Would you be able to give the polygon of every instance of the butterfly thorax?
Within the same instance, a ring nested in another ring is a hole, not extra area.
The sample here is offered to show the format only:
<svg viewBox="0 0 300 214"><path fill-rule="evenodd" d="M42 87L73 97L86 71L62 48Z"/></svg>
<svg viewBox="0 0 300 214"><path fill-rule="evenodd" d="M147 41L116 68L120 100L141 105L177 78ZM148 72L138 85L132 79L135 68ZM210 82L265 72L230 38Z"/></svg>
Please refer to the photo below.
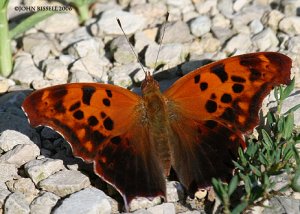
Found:
<svg viewBox="0 0 300 214"><path fill-rule="evenodd" d="M147 119L149 130L150 136L150 140L162 165L166 176L168 176L170 171L171 163L171 156L170 151L169 138L170 124L169 124L166 104L165 98L161 92L159 88L158 82L154 80L152 76L148 76L145 80L142 85L142 90L145 107L147 114Z"/></svg>

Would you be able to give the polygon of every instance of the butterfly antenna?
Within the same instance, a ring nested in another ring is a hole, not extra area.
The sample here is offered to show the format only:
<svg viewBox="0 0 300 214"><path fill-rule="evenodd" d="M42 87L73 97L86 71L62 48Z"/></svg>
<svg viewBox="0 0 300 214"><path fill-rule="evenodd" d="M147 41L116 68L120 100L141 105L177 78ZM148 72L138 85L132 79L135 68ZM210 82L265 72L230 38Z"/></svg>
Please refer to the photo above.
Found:
<svg viewBox="0 0 300 214"><path fill-rule="evenodd" d="M123 34L125 37L133 53L137 59L139 64L140 64L140 65L146 76L149 75L149 72L147 73L144 68L143 65L140 60L138 56L134 50L134 49L128 38L123 29L121 22L119 18L115 18L117 19L117 22L120 28L123 33Z"/></svg>
<svg viewBox="0 0 300 214"><path fill-rule="evenodd" d="M156 58L155 63L154 69L156 69L158 58L161 48L163 39L165 34L166 26L167 21L168 23L169 14L167 11L166 18L166 19L163 25L163 30L162 35L159 41L159 48L158 53Z"/></svg>

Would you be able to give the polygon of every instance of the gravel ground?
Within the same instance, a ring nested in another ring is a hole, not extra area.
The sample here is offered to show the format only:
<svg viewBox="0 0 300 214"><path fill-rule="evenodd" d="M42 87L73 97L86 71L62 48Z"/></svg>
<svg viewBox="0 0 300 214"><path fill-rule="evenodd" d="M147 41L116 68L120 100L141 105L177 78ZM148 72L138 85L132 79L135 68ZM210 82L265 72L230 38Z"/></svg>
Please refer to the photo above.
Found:
<svg viewBox="0 0 300 214"><path fill-rule="evenodd" d="M116 22L116 16L120 19L125 31L146 68L153 72L159 47L158 40L161 36L166 13L170 13L158 61L162 66L156 73L156 79L160 81L161 88L165 89L181 76L202 65L209 60L218 60L233 55L262 51L277 51L290 56L293 60L292 76L296 76L296 90L283 106L283 112L300 102L299 92L300 82L300 0L280 0L218 0L121 0L117 1L99 0L91 6L92 18L83 25L79 25L78 18L74 10L64 14L56 14L39 24L12 43L15 61L13 72L9 78L0 77L0 121L0 198L0 213L93 213L117 213L123 211L122 200L115 190L107 185L94 175L92 167L73 157L70 148L59 135L48 128L32 129L20 107L30 88L39 89L48 86L70 82L100 82L113 84L128 88L140 94L139 85L144 78L144 74ZM167 192L168 203L161 204L159 197L151 201L141 198L130 204L130 211L137 213L179 213L194 214L204 212L197 199L187 199L186 203L178 203L185 200L183 187L177 182L172 181L167 184ZM300 195L287 190L284 196L271 199L265 204L276 208L276 213L300 213ZM9 18L17 21L17 17L28 12L20 6L38 6L48 4L44 1L10 0ZM255 207L253 213L274 213L274 210ZM295 114L296 125L300 125L300 114L298 110ZM198 192L198 199L206 196L207 192ZM265 101L265 105L275 99L270 96ZM279 179L280 184L287 182L284 176Z"/></svg>

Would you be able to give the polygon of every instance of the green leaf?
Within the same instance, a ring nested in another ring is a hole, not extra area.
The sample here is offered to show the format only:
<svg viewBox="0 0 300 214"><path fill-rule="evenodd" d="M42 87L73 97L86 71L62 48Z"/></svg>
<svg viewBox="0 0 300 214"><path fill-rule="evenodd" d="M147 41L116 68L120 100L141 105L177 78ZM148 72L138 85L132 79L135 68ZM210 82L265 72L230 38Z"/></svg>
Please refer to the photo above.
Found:
<svg viewBox="0 0 300 214"><path fill-rule="evenodd" d="M236 165L234 166L240 170L244 170L244 167L239 164L238 162L234 161L233 160L233 164Z"/></svg>
<svg viewBox="0 0 300 214"><path fill-rule="evenodd" d="M248 203L247 202L243 202L241 203L234 208L231 212L231 214L238 214L243 212L248 205Z"/></svg>
<svg viewBox="0 0 300 214"><path fill-rule="evenodd" d="M277 122L277 129L279 133L283 133L282 132L284 128L284 118L282 117L280 117Z"/></svg>
<svg viewBox="0 0 300 214"><path fill-rule="evenodd" d="M262 132L263 140L264 146L265 144L266 149L270 149L268 150L272 149L273 142L271 138L267 132L263 129L261 130Z"/></svg>
<svg viewBox="0 0 300 214"><path fill-rule="evenodd" d="M224 198L223 194L223 190L221 181L214 178L212 178L212 184L215 192L219 199L223 202Z"/></svg>
<svg viewBox="0 0 300 214"><path fill-rule="evenodd" d="M293 78L290 84L284 88L280 98L282 101L288 97L290 95L294 88L295 84L295 78Z"/></svg>
<svg viewBox="0 0 300 214"><path fill-rule="evenodd" d="M294 177L293 177L291 186L294 191L300 192L300 166L298 166L298 169L297 169Z"/></svg>
<svg viewBox="0 0 300 214"><path fill-rule="evenodd" d="M242 166L246 166L248 161L247 160L244 155L244 153L242 149L240 147L238 150L239 158L241 162Z"/></svg>
<svg viewBox="0 0 300 214"><path fill-rule="evenodd" d="M54 14L58 12L56 11L39 11L30 16L15 27L10 31L9 35L11 39L15 39L17 37L21 34L25 32L36 25L38 23L49 17Z"/></svg>
<svg viewBox="0 0 300 214"><path fill-rule="evenodd" d="M238 181L238 177L236 174L231 180L228 187L228 196L230 197L231 195L236 189L238 185L239 179Z"/></svg>
<svg viewBox="0 0 300 214"><path fill-rule="evenodd" d="M293 131L294 125L294 115L295 114L291 113L285 118L284 123L283 136L281 136L285 139L289 139L291 136Z"/></svg>
<svg viewBox="0 0 300 214"><path fill-rule="evenodd" d="M256 167L250 164L251 165L249 165L252 172L256 175L260 177L261 175L261 174L260 170Z"/></svg>

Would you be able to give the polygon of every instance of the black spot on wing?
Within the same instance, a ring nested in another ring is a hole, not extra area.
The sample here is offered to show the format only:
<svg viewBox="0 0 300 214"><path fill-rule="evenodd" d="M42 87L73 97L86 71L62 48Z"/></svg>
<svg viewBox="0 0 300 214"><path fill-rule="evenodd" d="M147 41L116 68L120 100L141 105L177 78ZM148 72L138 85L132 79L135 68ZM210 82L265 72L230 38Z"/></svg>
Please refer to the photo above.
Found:
<svg viewBox="0 0 300 214"><path fill-rule="evenodd" d="M99 123L98 119L94 116L90 116L88 119L88 124L91 126L95 126Z"/></svg>
<svg viewBox="0 0 300 214"><path fill-rule="evenodd" d="M49 98L50 97L56 100L61 99L66 95L67 95L68 91L65 87L60 87L62 88L59 88L55 90L51 91L51 93L49 94Z"/></svg>
<svg viewBox="0 0 300 214"><path fill-rule="evenodd" d="M194 79L194 83L197 84L199 83L200 79L200 74L199 74L195 76Z"/></svg>
<svg viewBox="0 0 300 214"><path fill-rule="evenodd" d="M205 91L208 87L208 83L206 82L202 82L201 84L200 82L200 87L201 91Z"/></svg>
<svg viewBox="0 0 300 214"><path fill-rule="evenodd" d="M116 136L110 139L112 140L110 140L112 143L117 145L121 143L121 139L120 136Z"/></svg>
<svg viewBox="0 0 300 214"><path fill-rule="evenodd" d="M77 110L77 111L73 113L73 117L78 120L80 120L84 118L84 114L83 111L79 110Z"/></svg>
<svg viewBox="0 0 300 214"><path fill-rule="evenodd" d="M216 111L217 109L217 103L215 101L209 100L208 100L205 105L206 110L210 113L212 113Z"/></svg>
<svg viewBox="0 0 300 214"><path fill-rule="evenodd" d="M232 122L235 120L235 117L233 109L229 107L227 107L221 116L222 119Z"/></svg>
<svg viewBox="0 0 300 214"><path fill-rule="evenodd" d="M240 58L240 65L248 67L255 67L261 64L262 60L255 55L254 56L249 54L245 54L247 55L241 55Z"/></svg>
<svg viewBox="0 0 300 214"><path fill-rule="evenodd" d="M210 98L214 100L215 98L216 100L216 94L214 93L212 93Z"/></svg>
<svg viewBox="0 0 300 214"><path fill-rule="evenodd" d="M223 81L223 83L228 80L228 75L224 67L226 66L222 63L218 64L214 65L216 66L211 67L211 72L218 76L222 83Z"/></svg>
<svg viewBox="0 0 300 214"><path fill-rule="evenodd" d="M101 118L105 118L106 116L107 115L103 112L100 113Z"/></svg>
<svg viewBox="0 0 300 214"><path fill-rule="evenodd" d="M108 90L107 88L106 93L109 98L113 97L112 96L112 94L111 90Z"/></svg>
<svg viewBox="0 0 300 214"><path fill-rule="evenodd" d="M234 84L232 87L233 92L236 93L240 93L244 90L244 86L241 84Z"/></svg>
<svg viewBox="0 0 300 214"><path fill-rule="evenodd" d="M103 124L106 130L112 131L111 130L113 129L114 125L114 124L110 117L107 117L103 122Z"/></svg>
<svg viewBox="0 0 300 214"><path fill-rule="evenodd" d="M92 96L96 90L95 87L89 86L83 86L82 89L83 94L82 96L82 100L84 104L89 105L90 105L90 101Z"/></svg>
<svg viewBox="0 0 300 214"><path fill-rule="evenodd" d="M250 70L250 79L249 77L250 81L255 81L261 78L261 72L259 70L252 68L248 69Z"/></svg>
<svg viewBox="0 0 300 214"><path fill-rule="evenodd" d="M63 104L63 100L60 100L56 102L54 106L54 110L55 109L57 113L65 113L66 111L66 109Z"/></svg>
<svg viewBox="0 0 300 214"><path fill-rule="evenodd" d="M92 131L90 134L90 138L92 142L96 145L96 147L102 143L106 138L107 137L100 132L96 130L97 131Z"/></svg>
<svg viewBox="0 0 300 214"><path fill-rule="evenodd" d="M205 126L211 129L215 128L217 126L217 122L212 120L208 120L205 122Z"/></svg>
<svg viewBox="0 0 300 214"><path fill-rule="evenodd" d="M232 81L242 83L246 82L246 80L242 77L237 76L233 75L232 74L231 79Z"/></svg>
<svg viewBox="0 0 300 214"><path fill-rule="evenodd" d="M221 102L226 103L230 103L232 100L232 96L230 94L224 93L221 98Z"/></svg>
<svg viewBox="0 0 300 214"><path fill-rule="evenodd" d="M78 101L76 102L70 106L69 111L73 111L79 108L80 108L81 104L81 103L82 102Z"/></svg>
<svg viewBox="0 0 300 214"><path fill-rule="evenodd" d="M106 98L105 97L102 101L105 106L109 107L110 105L110 100Z"/></svg>

